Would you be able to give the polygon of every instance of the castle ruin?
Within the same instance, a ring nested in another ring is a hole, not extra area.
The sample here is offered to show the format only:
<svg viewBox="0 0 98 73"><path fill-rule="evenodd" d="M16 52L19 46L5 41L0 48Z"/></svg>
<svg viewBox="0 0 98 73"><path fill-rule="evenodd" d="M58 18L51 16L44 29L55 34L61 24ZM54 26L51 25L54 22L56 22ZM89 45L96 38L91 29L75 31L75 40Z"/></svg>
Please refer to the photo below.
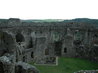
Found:
<svg viewBox="0 0 98 73"><path fill-rule="evenodd" d="M0 73L39 73L39 71L34 67L26 63L33 61L37 64L44 64L51 63L55 63L55 60L56 56L62 57L60 56L67 57L76 57L83 58L98 62L98 28L92 24L82 23L68 22L66 23L62 21L63 22L26 22L19 19L10 18L10 19L2 21L0 21Z"/></svg>

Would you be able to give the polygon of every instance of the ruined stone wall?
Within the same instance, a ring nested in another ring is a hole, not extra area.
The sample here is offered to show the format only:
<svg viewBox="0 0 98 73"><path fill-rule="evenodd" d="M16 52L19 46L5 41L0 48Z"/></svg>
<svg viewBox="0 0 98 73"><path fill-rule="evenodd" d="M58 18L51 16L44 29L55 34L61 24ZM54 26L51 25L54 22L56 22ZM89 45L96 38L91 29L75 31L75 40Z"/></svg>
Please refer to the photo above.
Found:
<svg viewBox="0 0 98 73"><path fill-rule="evenodd" d="M95 57L97 59L98 57L97 52L94 51L96 51L97 41L96 41L98 37L97 36L97 32L98 30L90 27L83 24L82 25L79 23L74 24L61 22L24 22L18 19L10 19L5 22L6 23L2 22L0 23L0 27L1 31L11 34L14 40L17 47L16 54L16 60L19 61L23 61L28 62L35 59L35 61L38 55L39 57L37 58L45 58L42 56L58 56L73 57L90 58L92 58L91 59ZM20 40L17 42L16 34L20 35ZM33 58L31 58L31 55L33 51ZM49 50L48 51L48 52L45 51Z"/></svg>

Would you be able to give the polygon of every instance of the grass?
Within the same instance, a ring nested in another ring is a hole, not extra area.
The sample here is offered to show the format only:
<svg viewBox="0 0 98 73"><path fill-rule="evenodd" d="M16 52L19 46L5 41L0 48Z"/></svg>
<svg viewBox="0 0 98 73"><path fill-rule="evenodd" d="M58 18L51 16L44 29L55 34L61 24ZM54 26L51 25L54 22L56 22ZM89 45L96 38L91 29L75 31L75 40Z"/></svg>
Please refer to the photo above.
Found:
<svg viewBox="0 0 98 73"><path fill-rule="evenodd" d="M87 60L74 58L66 58L63 57L59 58L59 65L58 66L54 66L42 65L35 65L40 71L40 73L71 73L81 70L93 70L94 68L94 70L98 69L98 63L95 63ZM35 64L31 63L29 63L33 65Z"/></svg>

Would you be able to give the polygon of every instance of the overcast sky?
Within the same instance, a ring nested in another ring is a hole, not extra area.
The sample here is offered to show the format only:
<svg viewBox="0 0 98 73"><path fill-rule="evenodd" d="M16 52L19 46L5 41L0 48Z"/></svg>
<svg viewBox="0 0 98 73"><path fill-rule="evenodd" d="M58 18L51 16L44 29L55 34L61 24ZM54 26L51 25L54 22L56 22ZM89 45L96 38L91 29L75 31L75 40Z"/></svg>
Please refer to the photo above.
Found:
<svg viewBox="0 0 98 73"><path fill-rule="evenodd" d="M13 18L28 19L66 19L81 18L87 18L98 19L98 0L0 0L0 18Z"/></svg>

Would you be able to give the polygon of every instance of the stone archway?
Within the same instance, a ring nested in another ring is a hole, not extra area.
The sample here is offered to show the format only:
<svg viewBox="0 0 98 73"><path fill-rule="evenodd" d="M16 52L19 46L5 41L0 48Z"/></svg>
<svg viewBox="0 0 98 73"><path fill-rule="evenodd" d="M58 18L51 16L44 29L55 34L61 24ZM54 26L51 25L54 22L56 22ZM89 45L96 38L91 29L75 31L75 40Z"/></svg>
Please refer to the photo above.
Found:
<svg viewBox="0 0 98 73"><path fill-rule="evenodd" d="M0 64L0 73L4 73L3 63L1 61Z"/></svg>

